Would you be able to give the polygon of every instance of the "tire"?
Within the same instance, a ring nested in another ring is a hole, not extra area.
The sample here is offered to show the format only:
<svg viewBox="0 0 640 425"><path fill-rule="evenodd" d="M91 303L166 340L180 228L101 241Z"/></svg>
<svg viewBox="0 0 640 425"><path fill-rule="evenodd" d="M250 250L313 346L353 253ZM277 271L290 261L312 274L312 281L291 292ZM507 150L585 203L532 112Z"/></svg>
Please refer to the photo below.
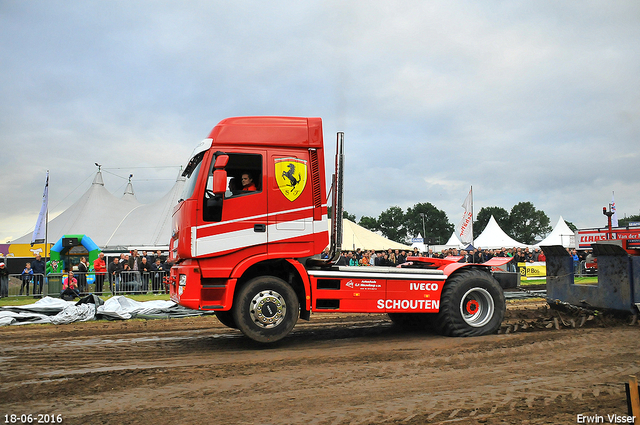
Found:
<svg viewBox="0 0 640 425"><path fill-rule="evenodd" d="M231 311L216 311L215 314L218 320L224 325L230 328L232 328L237 329L238 327L234 319Z"/></svg>
<svg viewBox="0 0 640 425"><path fill-rule="evenodd" d="M503 292L498 282L487 272L479 270L464 270L450 278L445 284L440 298L440 310L436 317L436 329L441 335L460 337L477 336L493 334L499 329L505 314L506 305Z"/></svg>
<svg viewBox="0 0 640 425"><path fill-rule="evenodd" d="M392 321L394 325L407 330L424 330L430 328L434 314L428 313L387 313L388 317Z"/></svg>
<svg viewBox="0 0 640 425"><path fill-rule="evenodd" d="M297 296L293 288L280 278L269 276L262 276L249 280L240 291L235 299L232 314L238 329L248 337L256 341L264 343L271 343L279 340L288 335L297 322L299 311L299 304Z"/></svg>

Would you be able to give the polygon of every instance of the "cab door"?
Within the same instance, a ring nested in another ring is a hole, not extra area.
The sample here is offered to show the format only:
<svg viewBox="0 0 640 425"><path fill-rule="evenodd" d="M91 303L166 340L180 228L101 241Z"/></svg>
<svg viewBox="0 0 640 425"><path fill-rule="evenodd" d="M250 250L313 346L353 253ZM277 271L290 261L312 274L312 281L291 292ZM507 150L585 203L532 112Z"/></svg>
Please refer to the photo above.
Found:
<svg viewBox="0 0 640 425"><path fill-rule="evenodd" d="M267 166L268 177L269 215L268 254L283 257L302 257L312 255L314 247L313 243L314 213L310 164L309 163L309 150L275 150L269 151L269 158Z"/></svg>
<svg viewBox="0 0 640 425"><path fill-rule="evenodd" d="M202 197L201 225L197 228L196 249L198 257L224 257L223 261L216 265L214 269L229 271L244 259L253 256L266 254L268 237L267 200L267 192L264 188L267 177L264 172L266 152L257 150L245 150L241 153L230 150L223 150L229 159L225 169L227 173L228 189L224 195L214 195L212 190L213 174L213 165L209 166L207 184ZM242 185L243 176L250 179L252 184ZM216 161L212 158L211 165Z"/></svg>

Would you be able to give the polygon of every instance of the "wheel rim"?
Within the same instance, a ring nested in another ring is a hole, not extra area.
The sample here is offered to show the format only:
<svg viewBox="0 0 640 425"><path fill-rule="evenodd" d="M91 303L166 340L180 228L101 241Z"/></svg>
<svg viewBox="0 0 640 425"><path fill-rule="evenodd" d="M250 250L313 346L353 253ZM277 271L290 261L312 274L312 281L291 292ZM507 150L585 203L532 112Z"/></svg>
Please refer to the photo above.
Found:
<svg viewBox="0 0 640 425"><path fill-rule="evenodd" d="M271 291L263 291L255 295L252 300L250 306L250 316L255 323L264 328L273 328L279 325L284 320L286 313L286 303L283 297L278 292L270 290Z"/></svg>
<svg viewBox="0 0 640 425"><path fill-rule="evenodd" d="M463 320L469 325L473 327L481 327L487 324L493 317L495 308L494 301L490 293L485 288L472 288L463 295L460 305L460 310Z"/></svg>

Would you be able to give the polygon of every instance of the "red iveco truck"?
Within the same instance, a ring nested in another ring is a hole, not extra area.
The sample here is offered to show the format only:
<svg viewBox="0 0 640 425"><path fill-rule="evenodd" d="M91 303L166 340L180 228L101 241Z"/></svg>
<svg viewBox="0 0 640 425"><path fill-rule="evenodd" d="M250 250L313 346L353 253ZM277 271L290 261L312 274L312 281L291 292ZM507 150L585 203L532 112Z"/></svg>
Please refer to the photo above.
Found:
<svg viewBox="0 0 640 425"><path fill-rule="evenodd" d="M300 318L309 320L312 312L385 313L396 323L406 326L422 326L428 323L445 336L474 336L497 332L504 316L505 302L501 286L491 272L492 266L498 266L511 259L496 258L482 265L459 263L454 260L414 257L403 267L356 267L338 266L342 234L342 207L343 134L339 132L336 153L336 171L332 179L332 207L330 257L322 260L319 256L329 243L322 122L320 118L274 117L241 117L222 120L195 149L184 171L186 179L184 194L173 212L173 227L170 245L170 259L174 263L169 280L171 299L188 308L213 311L223 324L241 330L247 337L260 342L274 342L286 336Z"/></svg>

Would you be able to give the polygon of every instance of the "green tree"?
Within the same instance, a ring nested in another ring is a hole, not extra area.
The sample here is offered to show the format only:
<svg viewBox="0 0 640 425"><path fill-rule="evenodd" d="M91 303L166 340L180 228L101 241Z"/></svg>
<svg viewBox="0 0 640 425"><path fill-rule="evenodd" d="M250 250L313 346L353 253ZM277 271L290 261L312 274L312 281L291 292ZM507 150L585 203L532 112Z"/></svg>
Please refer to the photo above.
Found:
<svg viewBox="0 0 640 425"><path fill-rule="evenodd" d="M491 217L493 215L496 221L499 225L506 233L510 233L509 213L506 209L496 206L492 207L483 207L478 213L473 225L474 240L483 232Z"/></svg>
<svg viewBox="0 0 640 425"><path fill-rule="evenodd" d="M618 220L618 226L620 227L624 227L628 226L630 222L640 222L640 215L631 215L633 216L626 217Z"/></svg>
<svg viewBox="0 0 640 425"><path fill-rule="evenodd" d="M387 238L400 243L405 243L406 235L406 230L404 227L404 211L398 206L393 206L382 212L377 220L378 224L378 228L386 238Z"/></svg>
<svg viewBox="0 0 640 425"><path fill-rule="evenodd" d="M518 241L527 244L533 244L537 237L542 238L552 230L548 216L543 211L537 210L531 202L520 202L512 208L509 216L510 228L511 232L507 232L512 237Z"/></svg>
<svg viewBox="0 0 640 425"><path fill-rule="evenodd" d="M413 206L408 208L405 217L404 223L405 233L411 236L416 236L420 234L427 239L432 239L440 243L446 243L454 229L454 225L450 223L445 212L439 209L430 203L418 203ZM424 214L424 232L423 229L423 218L422 214Z"/></svg>
<svg viewBox="0 0 640 425"><path fill-rule="evenodd" d="M571 222L564 220L568 227L574 232L578 230L577 226L576 226Z"/></svg>
<svg viewBox="0 0 640 425"><path fill-rule="evenodd" d="M380 230L379 227L377 219L372 217L366 216L362 216L359 222L358 223L360 226L370 230L375 231Z"/></svg>
<svg viewBox="0 0 640 425"><path fill-rule="evenodd" d="M348 211L344 210L343 211L343 218L355 222L357 220L355 215L348 213ZM328 218L331 218L332 216L332 206L329 206L328 209Z"/></svg>

